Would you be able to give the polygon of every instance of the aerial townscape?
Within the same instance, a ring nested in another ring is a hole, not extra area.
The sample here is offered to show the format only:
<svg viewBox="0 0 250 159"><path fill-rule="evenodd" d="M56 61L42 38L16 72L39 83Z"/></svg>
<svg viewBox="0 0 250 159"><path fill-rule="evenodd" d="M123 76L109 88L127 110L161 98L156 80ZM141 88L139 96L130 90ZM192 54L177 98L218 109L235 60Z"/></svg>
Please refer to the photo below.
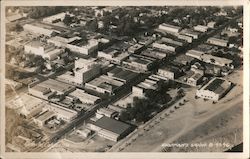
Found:
<svg viewBox="0 0 250 159"><path fill-rule="evenodd" d="M34 6L27 6L18 7L12 6L5 9L5 28L6 32L5 43L5 111L6 115L5 134L5 148L7 152L223 152L243 143L243 8L239 6L205 6L201 7L163 6Z"/></svg>

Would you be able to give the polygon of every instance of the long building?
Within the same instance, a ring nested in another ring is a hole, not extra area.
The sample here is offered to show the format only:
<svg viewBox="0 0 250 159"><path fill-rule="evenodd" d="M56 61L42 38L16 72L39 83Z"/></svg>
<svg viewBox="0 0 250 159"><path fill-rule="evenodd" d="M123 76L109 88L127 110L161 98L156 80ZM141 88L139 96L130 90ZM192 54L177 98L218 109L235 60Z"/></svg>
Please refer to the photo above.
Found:
<svg viewBox="0 0 250 159"><path fill-rule="evenodd" d="M24 31L30 32L30 33L38 35L44 35L50 37L55 35L61 32L58 31L53 29L48 29L44 27L33 24L25 24L23 27Z"/></svg>
<svg viewBox="0 0 250 159"><path fill-rule="evenodd" d="M117 142L119 140L123 138L131 132L132 132L133 128L129 125L120 121L104 116L102 118L98 119L95 123L89 124L91 130L95 131L100 136L110 140L113 141Z"/></svg>
<svg viewBox="0 0 250 159"><path fill-rule="evenodd" d="M232 83L221 78L214 78L211 80L205 85L201 88L197 90L196 95L197 96L202 98L211 100L216 101L217 101L223 97L223 96L229 92L232 87Z"/></svg>
<svg viewBox="0 0 250 159"><path fill-rule="evenodd" d="M33 86L31 87L30 85L28 88L29 93L40 98L46 99L47 100L51 98L53 96L57 94L57 95L61 95L65 96L76 89L74 86L61 82L51 79L47 79L49 80L44 81Z"/></svg>
<svg viewBox="0 0 250 159"><path fill-rule="evenodd" d="M181 27L176 26L164 23L159 25L159 29L160 29L167 32L172 33L178 33L181 29Z"/></svg>
<svg viewBox="0 0 250 159"><path fill-rule="evenodd" d="M185 54L187 55L195 58L205 62L208 63L219 66L224 67L222 66L230 67L234 67L232 63L233 63L233 61L229 59L215 56L208 54L203 53L205 52L194 50L190 50Z"/></svg>
<svg viewBox="0 0 250 159"><path fill-rule="evenodd" d="M129 83L133 81L137 78L139 74L126 69L124 69L120 67L115 67L115 68L111 70L107 73L109 77L114 78L112 79L118 80L125 83Z"/></svg>
<svg viewBox="0 0 250 159"><path fill-rule="evenodd" d="M207 43L219 46L226 47L228 46L228 40L221 39L213 37L212 37L208 39L207 38Z"/></svg>

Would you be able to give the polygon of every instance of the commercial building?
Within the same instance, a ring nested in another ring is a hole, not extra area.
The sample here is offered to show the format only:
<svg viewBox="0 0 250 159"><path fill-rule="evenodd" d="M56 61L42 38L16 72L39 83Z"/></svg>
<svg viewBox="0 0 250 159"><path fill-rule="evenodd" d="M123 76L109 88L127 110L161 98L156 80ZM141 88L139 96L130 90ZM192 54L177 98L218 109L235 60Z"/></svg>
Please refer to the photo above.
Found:
<svg viewBox="0 0 250 159"><path fill-rule="evenodd" d="M192 49L192 50L187 51L186 54L187 56L192 57L198 59L202 60L201 59L201 57L204 53L205 55L205 52L197 50Z"/></svg>
<svg viewBox="0 0 250 159"><path fill-rule="evenodd" d="M139 54L141 55L156 59L161 60L165 59L166 58L170 55L175 54L174 52L168 51L162 51L155 49L148 49L143 51Z"/></svg>
<svg viewBox="0 0 250 159"><path fill-rule="evenodd" d="M66 47L68 43L70 43L76 40L80 40L81 38L77 36L68 37L58 36L54 36L47 40L48 43L51 43L58 47Z"/></svg>
<svg viewBox="0 0 250 159"><path fill-rule="evenodd" d="M47 104L46 107L49 111L54 111L52 112L56 113L58 119L65 120L63 121L69 122L76 118L78 114L77 111L61 106L51 103L49 104Z"/></svg>
<svg viewBox="0 0 250 159"><path fill-rule="evenodd" d="M131 132L132 132L133 128L129 125L120 121L104 116L102 118L98 119L95 123L89 124L90 129L96 132L100 136L110 140L113 141L117 142L119 140L123 138Z"/></svg>
<svg viewBox="0 0 250 159"><path fill-rule="evenodd" d="M155 59L146 57L144 56L136 55L133 55L129 56L129 60L128 58L127 60L122 62L122 64L123 66L128 68L131 69L138 71L142 71L143 72L147 71L151 69L155 61Z"/></svg>
<svg viewBox="0 0 250 159"><path fill-rule="evenodd" d="M37 25L33 24L25 24L23 27L24 31L31 32L29 33L43 35L50 37L55 35L61 32L53 29L48 29L42 26Z"/></svg>
<svg viewBox="0 0 250 159"><path fill-rule="evenodd" d="M91 104L93 105L98 103L98 101L99 103L101 99L98 97L85 92L84 90L76 89L76 90L70 93L69 95L71 95L79 99L82 103Z"/></svg>
<svg viewBox="0 0 250 159"><path fill-rule="evenodd" d="M128 48L128 52L131 53L139 53L145 48L144 45L138 44L138 43Z"/></svg>
<svg viewBox="0 0 250 159"><path fill-rule="evenodd" d="M120 81L124 83L129 83L135 80L139 75L139 74L129 70L119 67L116 67L114 68L108 72L107 73L108 76L116 80Z"/></svg>
<svg viewBox="0 0 250 159"><path fill-rule="evenodd" d="M16 108L19 108L18 112L22 115L27 118L30 118L42 112L44 106L44 102L41 100L29 95L25 94L19 97L19 98L14 100L13 105L16 105Z"/></svg>
<svg viewBox="0 0 250 159"><path fill-rule="evenodd" d="M71 42L67 43L66 47L72 51L73 52L74 52L85 55L90 55L96 51L97 51L98 47L98 42L99 44L98 40L94 39L87 40L81 39L77 39Z"/></svg>
<svg viewBox="0 0 250 159"><path fill-rule="evenodd" d="M110 47L111 48L108 48L102 51L98 51L98 57L100 58L104 58L109 61L116 64L121 64L124 60L128 59L129 53L127 52L123 52Z"/></svg>
<svg viewBox="0 0 250 159"><path fill-rule="evenodd" d="M152 44L152 47L157 49L170 51L174 52L178 52L182 47L184 44L184 43L177 41L167 38L163 38L157 41Z"/></svg>
<svg viewBox="0 0 250 159"><path fill-rule="evenodd" d="M142 82L137 85L132 87L132 91L134 95L143 97L146 91L149 90L157 90L159 87L159 82L163 79L156 75L152 75L150 76Z"/></svg>
<svg viewBox="0 0 250 159"><path fill-rule="evenodd" d="M212 21L210 22L206 25L210 28L215 28L216 26L216 22Z"/></svg>
<svg viewBox="0 0 250 159"><path fill-rule="evenodd" d="M192 43L193 41L193 37L186 35L182 34L178 34L178 36L177 37L182 40L184 40L189 43Z"/></svg>
<svg viewBox="0 0 250 159"><path fill-rule="evenodd" d="M203 33L208 31L209 27L208 26L198 25L196 26L194 26L194 30L196 31L203 32Z"/></svg>
<svg viewBox="0 0 250 159"><path fill-rule="evenodd" d="M207 63L214 64L212 65L222 66L222 67L224 66L233 68L234 67L232 63L233 63L233 61L229 59L215 56L208 54L204 54L204 52L199 51L195 50L191 50L187 52L186 55L196 58Z"/></svg>
<svg viewBox="0 0 250 159"><path fill-rule="evenodd" d="M191 63L195 58L194 58L190 56L184 55L186 54L182 54L178 56L177 55L174 61L181 64L186 65L190 65Z"/></svg>
<svg viewBox="0 0 250 159"><path fill-rule="evenodd" d="M33 86L28 86L28 89L29 93L40 98L42 98L48 100L53 96L56 94L59 95L65 96L69 94L71 92L75 90L75 87L71 85L61 82L51 79L47 79L49 80L44 81Z"/></svg>
<svg viewBox="0 0 250 159"><path fill-rule="evenodd" d="M113 79L105 75L103 75L85 84L85 88L93 90L99 93L106 94L110 95L115 94L116 91L120 89L121 89L121 88L124 84L123 82Z"/></svg>
<svg viewBox="0 0 250 159"><path fill-rule="evenodd" d="M104 116L111 118L115 118L118 114L118 112L112 109L108 108L101 108L97 110L96 113L96 117L99 119Z"/></svg>
<svg viewBox="0 0 250 159"><path fill-rule="evenodd" d="M178 33L181 29L181 27L176 26L164 23L163 23L159 25L159 29L165 31L169 33Z"/></svg>
<svg viewBox="0 0 250 159"><path fill-rule="evenodd" d="M99 64L98 65L94 58L89 59L85 59L81 58L75 61L74 76L74 82L79 85L81 86L85 83L88 82L98 76L101 72L101 68Z"/></svg>
<svg viewBox="0 0 250 159"><path fill-rule="evenodd" d="M48 59L49 60L53 60L57 58L62 52L63 54L63 49L59 49L55 48L55 46L51 44L41 43L43 42L37 41L33 41L29 43L24 46L24 49L25 53L29 54L33 54L41 56L44 58Z"/></svg>
<svg viewBox="0 0 250 159"><path fill-rule="evenodd" d="M192 86L196 86L199 85L202 80L203 74L198 73L194 73L192 76L187 79L187 84Z"/></svg>
<svg viewBox="0 0 250 159"><path fill-rule="evenodd" d="M192 37L194 39L198 39L200 37L201 33L200 32L189 29L184 29L182 30L181 30L180 34L182 34Z"/></svg>
<svg viewBox="0 0 250 159"><path fill-rule="evenodd" d="M214 37L209 38L207 39L207 43L219 46L226 47L228 46L228 40L219 39Z"/></svg>
<svg viewBox="0 0 250 159"><path fill-rule="evenodd" d="M50 23L55 23L57 21L63 21L64 17L65 19L66 13L64 12L60 13L44 18L43 17L43 22Z"/></svg>
<svg viewBox="0 0 250 159"><path fill-rule="evenodd" d="M48 111L48 110L44 112L40 114L39 113L39 117L38 115L35 119L34 117L34 122L40 126L41 127L45 124L46 124L47 121L53 118L56 118L56 114L52 111Z"/></svg>
<svg viewBox="0 0 250 159"><path fill-rule="evenodd" d="M196 95L197 96L202 98L211 100L216 101L217 101L227 94L230 90L232 87L232 83L221 78L214 78L211 80L205 85L201 88L197 90Z"/></svg>
<svg viewBox="0 0 250 159"><path fill-rule="evenodd" d="M173 80L179 77L181 72L180 73L180 69L174 66L166 66L162 68L160 68L159 67L158 72L157 74L166 78Z"/></svg>

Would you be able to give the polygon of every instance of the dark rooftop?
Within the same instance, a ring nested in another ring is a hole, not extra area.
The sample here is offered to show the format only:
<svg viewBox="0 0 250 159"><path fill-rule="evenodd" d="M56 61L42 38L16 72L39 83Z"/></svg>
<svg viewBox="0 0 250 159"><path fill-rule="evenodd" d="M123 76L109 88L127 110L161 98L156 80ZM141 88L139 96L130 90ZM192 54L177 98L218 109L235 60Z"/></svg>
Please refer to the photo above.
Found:
<svg viewBox="0 0 250 159"><path fill-rule="evenodd" d="M131 128L131 126L127 124L117 120L104 116L97 121L93 124L101 128L112 132L117 134L121 134L125 132L126 131Z"/></svg>

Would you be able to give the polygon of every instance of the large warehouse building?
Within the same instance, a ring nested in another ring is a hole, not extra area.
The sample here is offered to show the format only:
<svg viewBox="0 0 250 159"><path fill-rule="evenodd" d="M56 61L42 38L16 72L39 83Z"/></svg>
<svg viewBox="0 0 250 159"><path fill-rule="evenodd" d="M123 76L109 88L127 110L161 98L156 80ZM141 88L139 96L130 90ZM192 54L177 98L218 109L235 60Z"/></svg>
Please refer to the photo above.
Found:
<svg viewBox="0 0 250 159"><path fill-rule="evenodd" d="M99 119L94 123L89 125L91 130L95 131L99 134L98 135L105 138L116 142L117 141L121 139L127 135L131 132L132 132L133 128L129 125L120 121L104 116L103 117Z"/></svg>
<svg viewBox="0 0 250 159"><path fill-rule="evenodd" d="M211 100L216 101L217 101L227 94L230 90L232 87L232 83L221 78L214 78L201 88L197 90L196 95L197 96L202 98Z"/></svg>

